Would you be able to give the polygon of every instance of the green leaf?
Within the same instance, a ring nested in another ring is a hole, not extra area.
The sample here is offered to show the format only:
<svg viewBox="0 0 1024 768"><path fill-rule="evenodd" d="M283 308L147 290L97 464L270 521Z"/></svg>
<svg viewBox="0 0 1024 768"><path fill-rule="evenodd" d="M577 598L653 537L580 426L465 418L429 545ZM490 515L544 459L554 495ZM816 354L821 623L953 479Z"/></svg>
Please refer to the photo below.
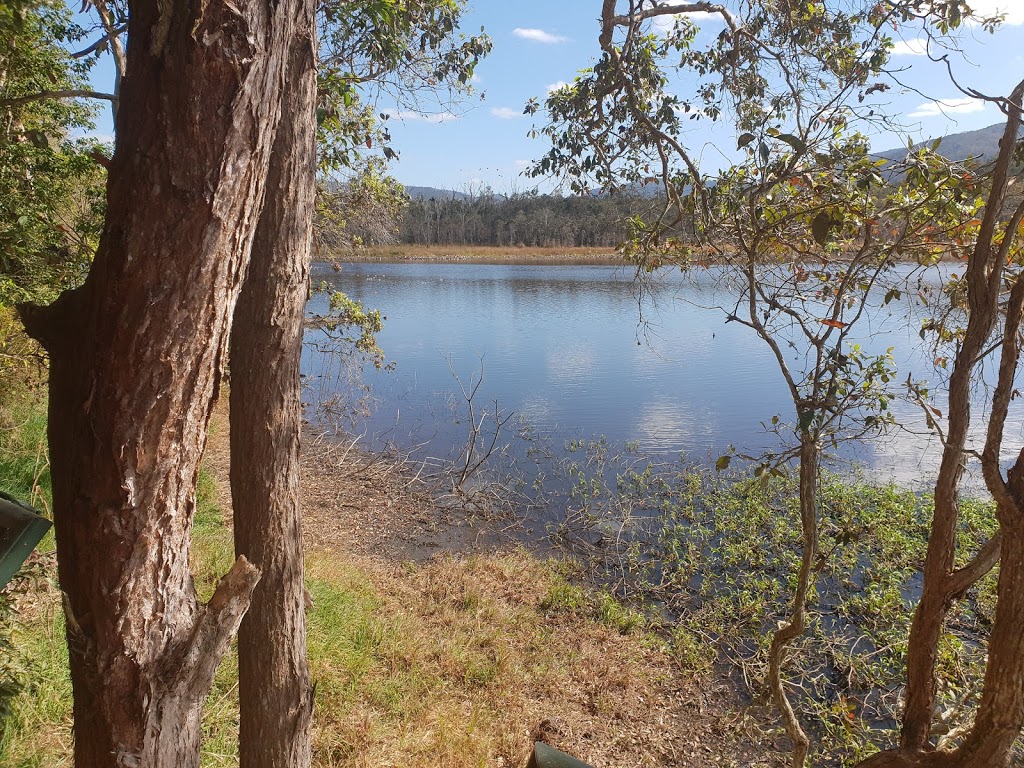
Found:
<svg viewBox="0 0 1024 768"><path fill-rule="evenodd" d="M728 454L719 457L717 461L715 466L717 471L722 471L728 468L731 462L732 456Z"/></svg>
<svg viewBox="0 0 1024 768"><path fill-rule="evenodd" d="M796 153L801 155L807 152L807 144L795 135L784 133L780 133L776 138L790 145Z"/></svg>
<svg viewBox="0 0 1024 768"><path fill-rule="evenodd" d="M824 246L827 242L830 231L834 225L834 221L830 215L824 212L820 212L812 221L812 236L818 244Z"/></svg>
<svg viewBox="0 0 1024 768"><path fill-rule="evenodd" d="M742 149L749 145L755 138L754 134L750 133L743 133L738 140L738 149Z"/></svg>
<svg viewBox="0 0 1024 768"><path fill-rule="evenodd" d="M806 410L800 414L799 423L799 427L801 431L805 431L809 429L813 423L815 414L813 410Z"/></svg>

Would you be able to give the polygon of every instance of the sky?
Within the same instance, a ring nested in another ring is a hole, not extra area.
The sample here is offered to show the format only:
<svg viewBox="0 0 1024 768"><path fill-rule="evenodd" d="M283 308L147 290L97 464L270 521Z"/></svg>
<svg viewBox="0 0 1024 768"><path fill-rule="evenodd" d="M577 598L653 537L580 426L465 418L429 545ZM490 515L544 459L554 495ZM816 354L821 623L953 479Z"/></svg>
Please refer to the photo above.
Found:
<svg viewBox="0 0 1024 768"><path fill-rule="evenodd" d="M448 113L413 114L382 101L377 108L394 113L388 124L400 158L392 164L392 174L405 185L428 186L461 191L486 185L498 192L553 189L555 183L523 177L523 169L548 149L544 138L530 139L527 134L534 119L522 114L525 103L532 97L543 98L551 87L571 80L598 57L598 20L602 0L473 0L461 29L471 35L484 28L493 40L493 52L477 68L474 86L478 92ZM905 69L899 77L906 87L895 87L886 94L889 110L901 116L916 140L985 127L1001 120L997 107L966 98L951 84L943 66L927 61L920 36L912 28L892 35L897 42L892 63ZM1024 0L973 0L972 7L985 12L997 10L1008 13L1007 23L993 36L975 26L962 32L963 56L953 56L954 73L963 84L993 95L1006 95L1024 75ZM714 148L714 133L701 129L688 136L690 141L704 149L705 157L725 156ZM904 143L896 134L873 136L872 147L878 152ZM703 35L717 35L721 23L698 14L691 18L701 25ZM109 90L109 67L97 67L94 86ZM108 115L97 123L98 136L112 133Z"/></svg>

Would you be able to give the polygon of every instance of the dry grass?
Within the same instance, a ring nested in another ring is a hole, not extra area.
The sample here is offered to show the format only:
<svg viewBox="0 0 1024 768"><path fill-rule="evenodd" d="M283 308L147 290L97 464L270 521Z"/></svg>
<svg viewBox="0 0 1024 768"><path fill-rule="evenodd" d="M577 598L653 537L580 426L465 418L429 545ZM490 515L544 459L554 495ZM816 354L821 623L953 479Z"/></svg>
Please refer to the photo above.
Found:
<svg viewBox="0 0 1024 768"><path fill-rule="evenodd" d="M670 661L646 642L642 633L623 635L615 628L594 620L587 611L552 605L548 599L561 580L550 568L522 552L457 559L448 557L405 571L377 563L346 563L323 551L309 559L315 603L327 597L328 605L315 607L310 622L310 655L315 677L319 679L315 763L327 766L522 766L535 739L541 738L598 766L637 765L682 765L687 740L695 734L692 720L683 736L678 705L683 696Z"/></svg>

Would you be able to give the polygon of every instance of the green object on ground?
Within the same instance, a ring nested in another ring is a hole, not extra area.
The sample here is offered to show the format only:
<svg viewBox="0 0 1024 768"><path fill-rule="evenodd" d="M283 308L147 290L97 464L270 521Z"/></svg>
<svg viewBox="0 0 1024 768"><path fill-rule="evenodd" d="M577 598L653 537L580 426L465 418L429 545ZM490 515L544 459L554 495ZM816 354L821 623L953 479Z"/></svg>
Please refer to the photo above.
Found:
<svg viewBox="0 0 1024 768"><path fill-rule="evenodd" d="M535 742L535 747L526 768L592 768L589 765L571 756L557 750L541 742Z"/></svg>
<svg viewBox="0 0 1024 768"><path fill-rule="evenodd" d="M35 513L35 509L0 491L0 590L4 587L14 576L35 547L50 528L51 522Z"/></svg>

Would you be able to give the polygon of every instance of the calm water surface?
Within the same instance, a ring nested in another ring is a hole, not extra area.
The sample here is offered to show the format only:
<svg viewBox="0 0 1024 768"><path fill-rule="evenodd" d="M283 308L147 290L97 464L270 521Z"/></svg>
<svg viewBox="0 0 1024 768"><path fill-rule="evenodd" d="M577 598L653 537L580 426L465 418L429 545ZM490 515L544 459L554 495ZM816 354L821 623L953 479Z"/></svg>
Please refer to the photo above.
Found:
<svg viewBox="0 0 1024 768"><path fill-rule="evenodd" d="M314 267L314 281L324 280L387 317L379 341L395 370L360 372L374 399L373 413L356 423L371 446L390 440L405 448L420 444L429 455L448 456L463 443L465 424L453 424L453 414L465 413L454 371L466 385L483 371L477 406L512 411L538 435L559 446L567 440L606 438L614 446L637 440L644 453L685 456L696 461L716 457L732 446L749 453L780 446L761 426L775 415L791 421L793 409L773 356L748 328L725 322L722 312L705 308L724 301L710 275L698 284L675 273L662 275L654 288L639 295L631 270L614 266L418 264L347 264L338 273L322 264ZM910 484L927 483L939 455L917 406L896 401L892 409L907 427L855 453L845 451L843 465L853 460L878 477ZM892 303L865 323L864 345L874 350L894 346L900 379L939 379L917 333L921 323L910 304ZM350 381L336 376L336 362L308 346L302 363L315 401L339 392L351 399ZM1005 434L1014 454L1024 442L1022 410L1015 407ZM325 298L312 299L309 312L325 312Z"/></svg>

